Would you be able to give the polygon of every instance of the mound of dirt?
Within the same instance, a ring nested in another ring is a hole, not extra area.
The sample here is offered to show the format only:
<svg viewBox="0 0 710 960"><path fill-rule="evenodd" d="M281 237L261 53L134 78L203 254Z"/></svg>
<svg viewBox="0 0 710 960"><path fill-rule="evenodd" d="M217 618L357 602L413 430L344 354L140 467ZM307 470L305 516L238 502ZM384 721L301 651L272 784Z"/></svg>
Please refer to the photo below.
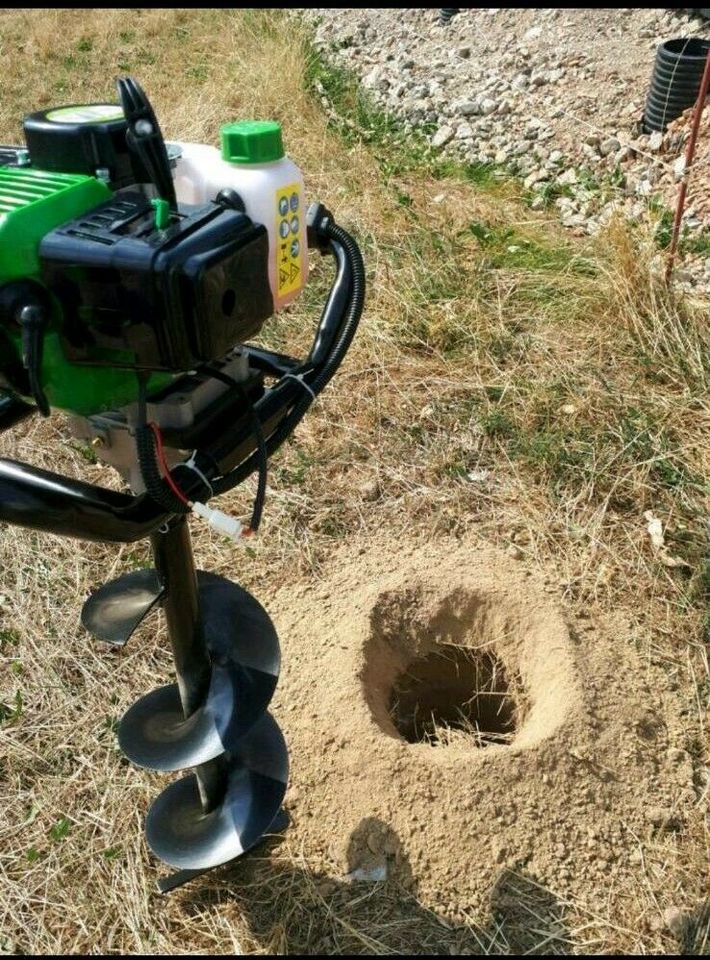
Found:
<svg viewBox="0 0 710 960"><path fill-rule="evenodd" d="M595 910L617 898L622 916L624 898L647 879L643 862L644 846L673 843L694 813L693 761L682 749L677 695L638 658L629 629L622 621L585 617L573 623L553 600L555 589L510 557L478 546L439 539L410 543L354 544L334 558L329 576L313 588L282 589L270 604L284 647L284 670L273 709L288 738L293 768L287 801L302 848L332 862L334 876L383 868L445 917L476 919L503 874L513 869ZM364 821L375 825L368 836L357 826Z"/></svg>

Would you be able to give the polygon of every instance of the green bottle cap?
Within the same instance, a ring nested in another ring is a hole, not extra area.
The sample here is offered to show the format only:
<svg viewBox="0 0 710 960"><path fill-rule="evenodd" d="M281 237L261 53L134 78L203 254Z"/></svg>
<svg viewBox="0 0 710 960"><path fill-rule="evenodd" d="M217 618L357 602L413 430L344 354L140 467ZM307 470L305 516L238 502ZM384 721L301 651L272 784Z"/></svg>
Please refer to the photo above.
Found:
<svg viewBox="0 0 710 960"><path fill-rule="evenodd" d="M284 152L281 127L279 123L274 121L241 121L222 125L221 132L222 156L224 160L237 164L252 164L265 163L278 160L284 157Z"/></svg>

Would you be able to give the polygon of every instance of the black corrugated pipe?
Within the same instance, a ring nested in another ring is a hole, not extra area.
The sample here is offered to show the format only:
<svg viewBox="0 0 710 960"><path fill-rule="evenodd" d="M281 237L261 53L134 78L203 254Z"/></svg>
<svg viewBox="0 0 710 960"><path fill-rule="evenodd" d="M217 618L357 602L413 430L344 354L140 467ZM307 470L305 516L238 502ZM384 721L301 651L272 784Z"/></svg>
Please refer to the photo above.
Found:
<svg viewBox="0 0 710 960"><path fill-rule="evenodd" d="M679 116L696 101L710 44L710 40L698 37L672 39L661 43L658 48L642 123L643 132L648 133L655 131L664 132L670 122Z"/></svg>
<svg viewBox="0 0 710 960"><path fill-rule="evenodd" d="M460 12L460 8L440 8L439 13L439 23L442 25L448 24L451 20L455 16Z"/></svg>

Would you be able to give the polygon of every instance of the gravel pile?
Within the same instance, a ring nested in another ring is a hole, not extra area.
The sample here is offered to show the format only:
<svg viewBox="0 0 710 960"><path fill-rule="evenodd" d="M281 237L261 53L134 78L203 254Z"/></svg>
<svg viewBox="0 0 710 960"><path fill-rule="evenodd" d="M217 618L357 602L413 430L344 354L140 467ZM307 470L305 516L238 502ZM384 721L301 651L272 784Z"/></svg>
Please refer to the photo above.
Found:
<svg viewBox="0 0 710 960"><path fill-rule="evenodd" d="M439 25L435 9L316 9L309 14L317 18L316 45L338 64L353 70L378 104L412 126L426 124L433 147L472 162L493 163L522 177L526 187L534 192L533 207L540 210L552 196L564 226L578 234L593 234L619 209L633 220L643 218L655 199L674 207L683 170L689 122L687 117L673 123L665 135L640 133L640 122L657 47L663 40L693 35L710 36L710 23L686 12L658 9L464 9L446 25ZM710 290L710 251L699 239L710 226L710 117L705 117L688 193L684 222L696 252L687 254L677 276L680 281Z"/></svg>

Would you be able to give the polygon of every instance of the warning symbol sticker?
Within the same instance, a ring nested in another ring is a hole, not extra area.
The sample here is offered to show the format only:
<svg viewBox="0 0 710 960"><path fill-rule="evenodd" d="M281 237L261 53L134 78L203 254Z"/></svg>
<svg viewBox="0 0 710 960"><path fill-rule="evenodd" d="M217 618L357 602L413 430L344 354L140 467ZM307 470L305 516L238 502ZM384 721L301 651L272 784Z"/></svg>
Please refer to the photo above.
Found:
<svg viewBox="0 0 710 960"><path fill-rule="evenodd" d="M284 296L299 289L303 283L303 249L305 240L302 218L294 214L301 207L300 184L289 184L276 192L275 222L276 230L281 239L275 251L278 280L278 296ZM285 213L290 210L292 214L290 221L285 218ZM289 235L291 239L288 243L283 242Z"/></svg>

